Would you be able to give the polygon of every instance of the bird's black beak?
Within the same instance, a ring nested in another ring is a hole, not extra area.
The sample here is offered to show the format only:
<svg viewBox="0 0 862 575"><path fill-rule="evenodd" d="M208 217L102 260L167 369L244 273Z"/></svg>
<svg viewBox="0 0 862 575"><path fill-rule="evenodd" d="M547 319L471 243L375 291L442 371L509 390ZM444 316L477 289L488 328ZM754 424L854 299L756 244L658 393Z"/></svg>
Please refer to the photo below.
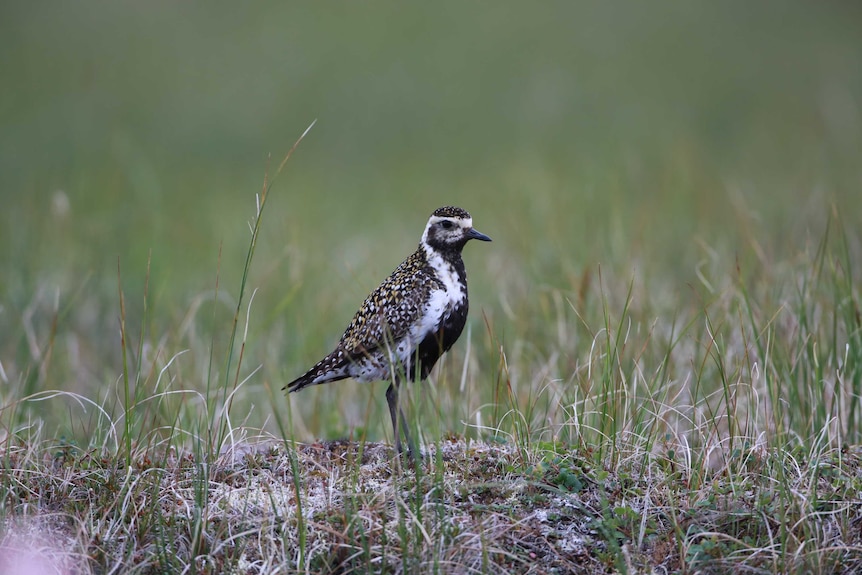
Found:
<svg viewBox="0 0 862 575"><path fill-rule="evenodd" d="M488 242L492 241L490 237L477 231L477 230L471 228L466 235L467 239L475 239Z"/></svg>

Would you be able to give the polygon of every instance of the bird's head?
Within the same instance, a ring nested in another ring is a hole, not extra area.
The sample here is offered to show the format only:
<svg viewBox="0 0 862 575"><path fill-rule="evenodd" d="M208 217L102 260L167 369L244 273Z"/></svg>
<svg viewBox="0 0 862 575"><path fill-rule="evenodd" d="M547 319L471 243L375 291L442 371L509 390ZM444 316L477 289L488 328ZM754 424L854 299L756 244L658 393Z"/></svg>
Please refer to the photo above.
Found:
<svg viewBox="0 0 862 575"><path fill-rule="evenodd" d="M460 252L466 243L472 239L484 241L491 241L490 237L473 229L471 215L465 210L452 206L445 206L434 211L429 219L422 238L422 243L439 252L455 251Z"/></svg>

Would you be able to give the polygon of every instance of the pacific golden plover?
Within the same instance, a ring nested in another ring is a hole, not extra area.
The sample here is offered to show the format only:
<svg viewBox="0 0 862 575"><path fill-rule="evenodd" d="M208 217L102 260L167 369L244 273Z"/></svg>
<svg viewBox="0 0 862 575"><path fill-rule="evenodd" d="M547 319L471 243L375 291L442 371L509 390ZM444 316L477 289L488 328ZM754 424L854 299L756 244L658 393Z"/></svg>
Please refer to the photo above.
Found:
<svg viewBox="0 0 862 575"><path fill-rule="evenodd" d="M465 266L461 256L462 249L469 240L492 241L489 237L473 229L471 215L460 207L446 206L434 211L428 221L417 250L395 269L365 300L353 318L334 350L303 375L288 384L284 389L294 392L308 386L341 380L349 377L361 382L390 380L386 393L397 451L403 453L399 429L403 429L409 450L414 450L404 415L398 404L398 388L402 379L424 380L442 354L450 349L460 335L465 325L468 311L468 295Z"/></svg>

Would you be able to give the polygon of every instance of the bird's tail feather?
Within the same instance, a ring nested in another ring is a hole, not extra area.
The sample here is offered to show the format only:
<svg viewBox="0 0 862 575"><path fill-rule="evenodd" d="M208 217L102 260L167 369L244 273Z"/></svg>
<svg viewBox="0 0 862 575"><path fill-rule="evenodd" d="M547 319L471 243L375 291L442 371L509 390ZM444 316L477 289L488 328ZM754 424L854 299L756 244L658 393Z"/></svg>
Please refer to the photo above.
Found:
<svg viewBox="0 0 862 575"><path fill-rule="evenodd" d="M306 374L289 383L282 389L285 390L289 393L298 391L303 388L313 384L313 377L310 376L310 374Z"/></svg>
<svg viewBox="0 0 862 575"><path fill-rule="evenodd" d="M320 377L317 365L315 367L296 379L287 384L283 389L289 393L298 391L308 386L332 382L346 379L349 375L340 371L344 370L335 371L331 372L328 377Z"/></svg>

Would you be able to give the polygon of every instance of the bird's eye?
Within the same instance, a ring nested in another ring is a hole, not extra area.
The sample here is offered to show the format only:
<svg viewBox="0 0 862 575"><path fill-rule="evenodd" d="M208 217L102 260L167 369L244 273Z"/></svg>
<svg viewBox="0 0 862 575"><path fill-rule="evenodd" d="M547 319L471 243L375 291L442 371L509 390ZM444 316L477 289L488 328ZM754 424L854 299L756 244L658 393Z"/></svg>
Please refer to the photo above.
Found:
<svg viewBox="0 0 862 575"><path fill-rule="evenodd" d="M445 229L449 229L451 228L453 224L451 221L447 220L443 220L441 223L441 226Z"/></svg>

